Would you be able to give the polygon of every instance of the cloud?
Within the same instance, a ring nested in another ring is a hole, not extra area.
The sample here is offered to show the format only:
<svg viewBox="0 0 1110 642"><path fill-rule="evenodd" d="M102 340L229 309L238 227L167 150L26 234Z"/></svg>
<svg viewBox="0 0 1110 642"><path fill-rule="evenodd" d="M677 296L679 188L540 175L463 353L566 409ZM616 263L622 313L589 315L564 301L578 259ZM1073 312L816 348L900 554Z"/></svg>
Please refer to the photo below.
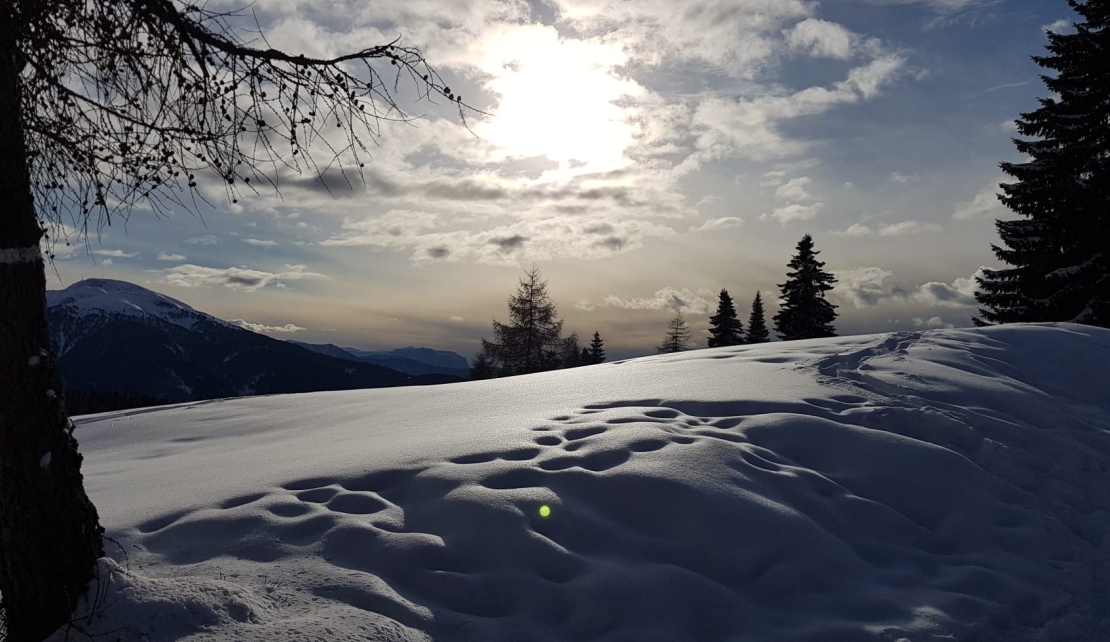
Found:
<svg viewBox="0 0 1110 642"><path fill-rule="evenodd" d="M385 248L412 250L412 261L418 263L440 261L470 261L489 264L510 264L522 261L537 261L564 258L597 259L641 248L645 239L653 237L668 238L676 234L672 228L650 221L601 219L582 215L557 215L540 218L528 218L512 223L480 229L454 229L450 218L424 212L393 210L381 216L358 221L348 220L343 224L344 232L319 243L325 246L373 246Z"/></svg>
<svg viewBox="0 0 1110 642"><path fill-rule="evenodd" d="M242 319L229 319L228 322L257 333L267 333L286 334L306 330L306 328L300 327L290 323L280 326L271 326L263 324L248 322Z"/></svg>
<svg viewBox="0 0 1110 642"><path fill-rule="evenodd" d="M730 216L709 219L699 226L689 228L688 233L698 233L715 231L727 229L732 229L741 227L743 221L742 217Z"/></svg>
<svg viewBox="0 0 1110 642"><path fill-rule="evenodd" d="M273 247L277 245L277 241L270 240L251 238L245 238L241 240L247 244L254 246L261 247Z"/></svg>
<svg viewBox="0 0 1110 642"><path fill-rule="evenodd" d="M981 93L992 93L1001 90L1025 86L1031 84L1027 81L1022 82L1006 83L992 86L982 91Z"/></svg>
<svg viewBox="0 0 1110 642"><path fill-rule="evenodd" d="M136 252L127 252L117 249L99 249L91 251L94 255L113 258L136 258L140 255ZM107 260L104 264L110 264Z"/></svg>
<svg viewBox="0 0 1110 642"><path fill-rule="evenodd" d="M776 53L782 29L791 22L809 17L812 9L804 0L688 0L677 9L672 0L549 0L559 10L560 18L582 33L620 43L642 64L657 66L688 63L703 67L707 64L713 68L734 77L750 77L759 71Z"/></svg>
<svg viewBox="0 0 1110 642"><path fill-rule="evenodd" d="M503 253L511 253L523 247L528 238L519 234L515 234L501 238L496 237L489 240L488 243L497 247Z"/></svg>
<svg viewBox="0 0 1110 642"><path fill-rule="evenodd" d="M466 319L462 317L457 315L453 315L448 318L449 321L453 323L464 323Z"/></svg>
<svg viewBox="0 0 1110 642"><path fill-rule="evenodd" d="M1072 21L1067 19L1060 19L1050 23L1041 26L1042 31L1050 31L1058 34L1074 32L1074 26Z"/></svg>
<svg viewBox="0 0 1110 642"><path fill-rule="evenodd" d="M832 270L838 281L831 292L832 295L853 304L857 308L867 308L874 307L887 300L905 295L897 293L893 288L886 285L885 281L893 275L892 271L876 267L861 267L841 270Z"/></svg>
<svg viewBox="0 0 1110 642"><path fill-rule="evenodd" d="M806 188L812 183L811 179L803 176L791 179L786 183L777 188L776 193L776 197L782 199L792 201L807 201L812 199Z"/></svg>
<svg viewBox="0 0 1110 642"><path fill-rule="evenodd" d="M963 220L995 219L1004 217L1008 211L998 198L999 189L998 185L1003 179L998 179L974 196L971 201L957 203L952 214L952 219Z"/></svg>
<svg viewBox="0 0 1110 642"><path fill-rule="evenodd" d="M943 227L938 224L921 222L914 220L908 220L897 223L880 225L876 228L863 223L857 223L852 225L844 231L834 232L835 235L859 238L864 238L877 236L884 237L893 237L924 233L936 233L943 232Z"/></svg>
<svg viewBox="0 0 1110 642"><path fill-rule="evenodd" d="M929 282L921 285L914 295L914 299L920 303L933 306L948 307L965 307L976 306L978 303L974 297L977 287L975 276L981 276L984 268L980 268L973 277L955 279L951 284L940 282Z"/></svg>
<svg viewBox="0 0 1110 642"><path fill-rule="evenodd" d="M156 256L157 260L162 261L167 261L171 262L182 261L186 259L184 255L173 253L169 253L161 252Z"/></svg>
<svg viewBox="0 0 1110 642"><path fill-rule="evenodd" d="M832 271L839 281L830 294L858 308L872 308L891 301L929 307L966 308L977 306L974 296L977 285L974 277L981 275L984 268L980 268L973 277L958 277L951 283L931 281L918 286L900 287L887 282L893 275L892 271L876 267L860 267Z"/></svg>
<svg viewBox="0 0 1110 642"><path fill-rule="evenodd" d="M615 295L610 295L606 297L597 305L603 307L616 307L633 310L660 310L667 309L688 314L699 315L710 315L715 309L716 303L711 292L706 291L694 292L688 289L676 289L667 287L657 291L651 297L638 297L622 298ZM575 305L580 309L588 310L588 303L581 301Z"/></svg>
<svg viewBox="0 0 1110 642"><path fill-rule="evenodd" d="M814 18L808 18L798 23L785 32L786 42L791 49L811 56L847 60L852 56L856 37L849 30L839 24Z"/></svg>
<svg viewBox="0 0 1110 642"><path fill-rule="evenodd" d="M286 265L285 270L278 272L269 272L243 267L235 267L220 269L188 264L184 264L169 269L164 279L166 284L189 288L218 285L222 285L228 288L255 291L266 286L285 287L287 282L316 278L324 278L324 275L307 271L304 265Z"/></svg>
<svg viewBox="0 0 1110 642"><path fill-rule="evenodd" d="M760 217L765 220L768 216L777 220L784 226L795 221L805 221L814 219L823 207L823 203L818 202L809 205L799 204L794 204L777 208L769 215L765 214Z"/></svg>
<svg viewBox="0 0 1110 642"><path fill-rule="evenodd" d="M185 241L187 243L197 245L213 245L221 243L220 239L214 235L206 235L208 236L190 238Z"/></svg>
<svg viewBox="0 0 1110 642"><path fill-rule="evenodd" d="M908 175L898 171L894 171L889 176L889 180L892 182L902 184L908 184L912 182L917 182L920 180L918 176L914 175Z"/></svg>
<svg viewBox="0 0 1110 642"><path fill-rule="evenodd" d="M955 327L952 323L946 323L940 316L934 316L927 319L916 317L912 320L915 327L926 327L932 329L949 329Z"/></svg>
<svg viewBox="0 0 1110 642"><path fill-rule="evenodd" d="M879 228L879 235L884 237L895 236L900 236L923 233L936 233L943 232L943 228L940 224L926 223L914 220L908 220L893 224L884 225Z"/></svg>
<svg viewBox="0 0 1110 642"><path fill-rule="evenodd" d="M861 238L874 236L875 234L874 230L868 225L860 223L857 223L852 225L842 232L834 232L835 235Z"/></svg>
<svg viewBox="0 0 1110 642"><path fill-rule="evenodd" d="M767 160L797 155L806 149L807 143L785 139L778 128L780 122L796 118L823 114L837 106L855 104L878 96L881 89L895 79L906 62L905 58L897 55L882 55L863 65L850 70L846 79L827 87L815 86L786 95L731 100L711 95L700 101L692 116L692 123L697 151L706 158L714 160L745 157L754 160Z"/></svg>

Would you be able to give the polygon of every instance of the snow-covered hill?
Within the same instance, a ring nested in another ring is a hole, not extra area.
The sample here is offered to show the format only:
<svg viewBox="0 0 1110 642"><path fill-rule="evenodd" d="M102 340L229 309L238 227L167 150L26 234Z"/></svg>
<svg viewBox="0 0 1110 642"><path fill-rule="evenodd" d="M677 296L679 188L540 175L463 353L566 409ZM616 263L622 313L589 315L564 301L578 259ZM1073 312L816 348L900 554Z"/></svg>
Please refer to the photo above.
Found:
<svg viewBox="0 0 1110 642"><path fill-rule="evenodd" d="M1047 641L1110 640L1110 331L1066 324L904 333L704 350L516 378L435 387L323 393L218 401L79 418L87 486L116 545L103 565L102 608L88 632L116 640L578 640Z"/></svg>

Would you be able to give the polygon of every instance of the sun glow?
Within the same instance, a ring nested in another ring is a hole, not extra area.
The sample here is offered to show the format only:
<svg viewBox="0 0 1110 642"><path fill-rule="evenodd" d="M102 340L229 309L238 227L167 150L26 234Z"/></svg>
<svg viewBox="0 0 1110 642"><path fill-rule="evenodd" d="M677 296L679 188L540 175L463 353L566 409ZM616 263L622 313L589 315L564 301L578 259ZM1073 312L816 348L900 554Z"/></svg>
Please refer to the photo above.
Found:
<svg viewBox="0 0 1110 642"><path fill-rule="evenodd" d="M627 118L634 112L618 103L623 99L640 95L644 89L632 80L621 77L615 69L627 61L627 56L618 45L561 38L552 27L532 25L507 28L488 38L482 43L481 68L492 76L485 87L499 96L493 117L476 128L476 133L500 148L504 158L531 158L543 156L560 164L561 170L579 166L592 172L616 169L629 164L623 152L633 141L634 131Z"/></svg>

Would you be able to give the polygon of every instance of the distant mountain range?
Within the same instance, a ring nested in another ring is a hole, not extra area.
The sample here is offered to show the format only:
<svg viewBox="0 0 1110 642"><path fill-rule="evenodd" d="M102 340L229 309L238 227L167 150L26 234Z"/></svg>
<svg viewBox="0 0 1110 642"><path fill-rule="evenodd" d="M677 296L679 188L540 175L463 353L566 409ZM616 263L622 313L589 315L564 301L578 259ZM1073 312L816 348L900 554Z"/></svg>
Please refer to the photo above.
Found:
<svg viewBox="0 0 1110 642"><path fill-rule="evenodd" d="M429 348L407 347L386 351L368 351L351 348L344 348L331 344L312 344L289 340L289 342L317 353L344 359L377 365L413 375L436 374L450 375L465 378L469 378L469 364L466 358L454 352L434 350Z"/></svg>
<svg viewBox="0 0 1110 642"><path fill-rule="evenodd" d="M435 364L466 362L460 355L419 348L408 348L382 353L357 354L336 348L339 352L307 347L258 334L194 309L179 301L128 282L105 279L86 279L60 291L47 291L47 314L51 340L67 390L76 393L111 394L158 399L173 402L236 396L433 384L463 380L465 370ZM398 369L386 367L369 357L380 354L382 361L397 360ZM435 358L436 363L428 364L413 357Z"/></svg>

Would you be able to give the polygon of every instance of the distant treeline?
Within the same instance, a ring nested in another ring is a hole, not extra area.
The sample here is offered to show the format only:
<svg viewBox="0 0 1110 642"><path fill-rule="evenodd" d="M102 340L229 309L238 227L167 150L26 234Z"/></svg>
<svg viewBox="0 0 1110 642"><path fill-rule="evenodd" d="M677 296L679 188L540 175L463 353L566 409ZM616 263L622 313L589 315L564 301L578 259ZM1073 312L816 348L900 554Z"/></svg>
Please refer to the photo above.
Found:
<svg viewBox="0 0 1110 642"><path fill-rule="evenodd" d="M545 282L537 268L532 267L519 282L518 290L508 301L509 323L493 322L493 340L483 339L471 370L471 379L484 379L524 374L600 363L605 360L603 340L596 331L589 347L580 347L576 333L563 337L563 322L558 316L556 307L548 295ZM825 263L817 260L812 237L807 233L797 244L795 255L789 263L785 283L780 285L779 310L773 317L776 332L783 341L837 336L832 323L837 316L836 307L825 299L825 293L833 288L836 278L824 269ZM769 342L770 338L765 319L761 293L757 291L753 300L747 327L739 320L733 300L726 289L721 289L716 312L709 317L708 348ZM663 341L657 348L658 353L674 353L690 349L691 330L680 310L670 321Z"/></svg>
<svg viewBox="0 0 1110 642"><path fill-rule="evenodd" d="M785 283L780 285L779 310L773 317L776 332L783 341L837 336L833 323L837 316L836 306L825 299L825 293L833 288L837 278L823 269L825 263L817 260L812 237L806 233L797 245L795 255L789 263ZM721 289L716 312L709 317L710 326L707 344L708 348L763 343L770 340L765 318L761 293L757 291L752 306L746 331L738 316L733 300L726 289ZM664 340L657 348L657 353L671 353L689 350L691 332L680 310L669 322Z"/></svg>

